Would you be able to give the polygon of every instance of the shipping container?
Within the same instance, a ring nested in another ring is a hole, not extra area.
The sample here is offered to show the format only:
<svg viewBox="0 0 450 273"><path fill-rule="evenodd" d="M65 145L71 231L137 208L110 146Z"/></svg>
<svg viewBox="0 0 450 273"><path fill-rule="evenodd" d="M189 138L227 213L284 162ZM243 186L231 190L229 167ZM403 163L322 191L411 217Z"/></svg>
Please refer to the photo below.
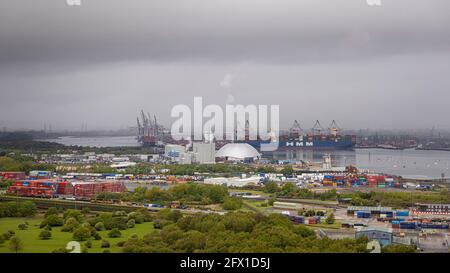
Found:
<svg viewBox="0 0 450 273"><path fill-rule="evenodd" d="M409 211L407 210L397 210L396 213L397 216L409 216Z"/></svg>
<svg viewBox="0 0 450 273"><path fill-rule="evenodd" d="M0 172L0 178L6 180L21 180L26 179L26 174L23 172Z"/></svg>

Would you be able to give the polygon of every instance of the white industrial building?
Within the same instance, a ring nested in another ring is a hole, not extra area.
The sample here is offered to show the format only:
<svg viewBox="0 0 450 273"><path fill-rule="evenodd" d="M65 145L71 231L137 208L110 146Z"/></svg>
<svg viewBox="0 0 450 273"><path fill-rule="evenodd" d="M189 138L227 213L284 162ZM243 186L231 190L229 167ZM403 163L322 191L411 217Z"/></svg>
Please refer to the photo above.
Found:
<svg viewBox="0 0 450 273"><path fill-rule="evenodd" d="M177 163L180 164L191 164L193 160L193 154L186 151L186 147L181 145L170 144L166 144L168 145L165 145L165 157L169 158L171 162Z"/></svg>
<svg viewBox="0 0 450 273"><path fill-rule="evenodd" d="M195 163L204 164L214 164L215 162L215 144L214 142L204 143L198 142L194 142L193 145L193 149L194 159Z"/></svg>
<svg viewBox="0 0 450 273"><path fill-rule="evenodd" d="M236 187L242 187L250 185L257 185L260 181L261 178L258 176L253 176L251 177L245 178L241 178L237 177L231 178L220 177L214 178L206 178L204 181L205 184L220 185L226 185L227 187L231 186Z"/></svg>
<svg viewBox="0 0 450 273"><path fill-rule="evenodd" d="M236 161L255 160L260 159L261 155L255 148L248 144L244 143L230 143L225 145L220 149L218 150L216 154L216 158L225 158L225 160L230 161Z"/></svg>

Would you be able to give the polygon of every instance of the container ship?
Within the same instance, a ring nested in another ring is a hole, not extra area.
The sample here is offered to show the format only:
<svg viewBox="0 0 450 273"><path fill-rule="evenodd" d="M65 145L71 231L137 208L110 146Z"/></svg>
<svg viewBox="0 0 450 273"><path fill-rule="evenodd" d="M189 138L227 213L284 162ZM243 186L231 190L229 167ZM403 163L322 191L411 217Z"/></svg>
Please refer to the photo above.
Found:
<svg viewBox="0 0 450 273"><path fill-rule="evenodd" d="M318 120L316 122L310 133L304 135L302 130L297 120L287 133L279 135L279 141L278 150L339 150L352 149L356 142L356 136L352 135L340 135L338 126L334 120L333 121L328 129L328 133L323 128ZM246 143L259 150L261 149L261 144L267 144L276 140L249 140L248 133L248 120L246 124L245 140L239 140L236 142Z"/></svg>

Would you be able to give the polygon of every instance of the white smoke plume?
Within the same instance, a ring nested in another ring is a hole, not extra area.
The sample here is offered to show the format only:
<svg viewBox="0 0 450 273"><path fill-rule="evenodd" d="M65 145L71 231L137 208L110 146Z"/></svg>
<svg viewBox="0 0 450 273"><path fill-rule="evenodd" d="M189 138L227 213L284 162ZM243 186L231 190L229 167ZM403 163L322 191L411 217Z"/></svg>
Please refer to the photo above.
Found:
<svg viewBox="0 0 450 273"><path fill-rule="evenodd" d="M231 104L233 103L235 99L234 96L231 91L232 87L232 82L235 77L233 74L228 73L224 76L223 80L220 83L220 85L226 92L227 93L226 104Z"/></svg>

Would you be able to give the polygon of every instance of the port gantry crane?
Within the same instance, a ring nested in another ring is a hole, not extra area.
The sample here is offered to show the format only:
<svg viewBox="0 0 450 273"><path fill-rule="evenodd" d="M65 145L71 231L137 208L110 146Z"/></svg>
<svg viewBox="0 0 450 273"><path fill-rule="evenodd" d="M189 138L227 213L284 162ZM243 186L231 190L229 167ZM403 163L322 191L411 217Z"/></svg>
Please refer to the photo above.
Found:
<svg viewBox="0 0 450 273"><path fill-rule="evenodd" d="M317 119L312 129L312 134L315 135L321 135L323 130L324 130L324 129L320 123Z"/></svg>
<svg viewBox="0 0 450 273"><path fill-rule="evenodd" d="M303 135L303 130L300 125L298 121L296 120L295 120L291 128L290 127L289 136L291 138L298 138Z"/></svg>
<svg viewBox="0 0 450 273"><path fill-rule="evenodd" d="M330 135L335 136L337 136L340 130L340 129L335 120L333 120L329 128L328 127Z"/></svg>

